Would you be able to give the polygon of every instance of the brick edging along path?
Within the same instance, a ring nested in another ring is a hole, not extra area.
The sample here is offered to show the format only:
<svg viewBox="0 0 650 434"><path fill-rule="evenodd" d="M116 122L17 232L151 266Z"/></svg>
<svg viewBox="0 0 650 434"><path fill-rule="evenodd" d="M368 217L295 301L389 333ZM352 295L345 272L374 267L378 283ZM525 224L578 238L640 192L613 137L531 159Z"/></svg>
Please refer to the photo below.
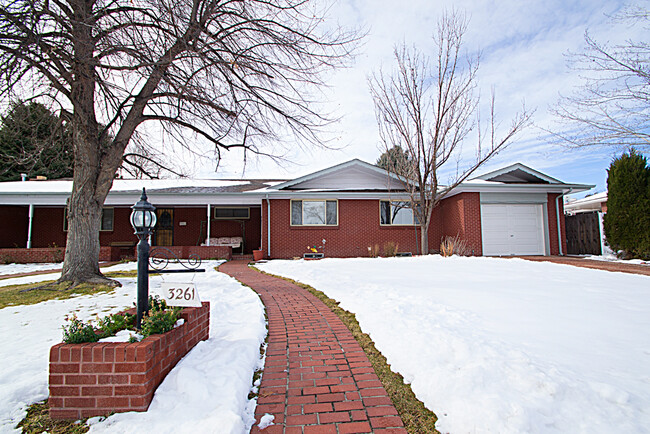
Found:
<svg viewBox="0 0 650 434"><path fill-rule="evenodd" d="M265 363L255 415L256 423L251 433L284 433L288 434L389 432L406 433L401 419L373 369L367 357L348 329L328 307L307 291L289 282L249 269L247 261L231 261L220 266L219 270L234 277L260 294L268 315L268 344ZM273 415L275 424L261 431L257 426L261 417L267 413Z"/></svg>

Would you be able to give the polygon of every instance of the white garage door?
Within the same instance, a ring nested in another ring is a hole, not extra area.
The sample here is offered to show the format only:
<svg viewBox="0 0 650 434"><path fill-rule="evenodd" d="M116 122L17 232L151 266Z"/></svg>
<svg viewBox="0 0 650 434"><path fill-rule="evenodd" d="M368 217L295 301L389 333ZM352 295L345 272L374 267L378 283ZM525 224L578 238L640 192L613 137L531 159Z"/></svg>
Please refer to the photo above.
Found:
<svg viewBox="0 0 650 434"><path fill-rule="evenodd" d="M481 215L483 250L483 254L487 256L506 255L545 255L542 213L542 205L520 204L481 204Z"/></svg>

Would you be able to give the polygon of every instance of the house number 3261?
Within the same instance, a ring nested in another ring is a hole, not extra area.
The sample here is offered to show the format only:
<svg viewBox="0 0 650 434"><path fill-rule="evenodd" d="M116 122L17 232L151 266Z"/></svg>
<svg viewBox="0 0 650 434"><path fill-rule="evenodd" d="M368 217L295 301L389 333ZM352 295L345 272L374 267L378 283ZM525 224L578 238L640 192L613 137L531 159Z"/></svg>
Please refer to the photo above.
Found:
<svg viewBox="0 0 650 434"><path fill-rule="evenodd" d="M171 299L178 300L190 300L194 299L195 295L195 289L189 287L184 289L182 288L168 288L168 294L167 298L171 300Z"/></svg>
<svg viewBox="0 0 650 434"><path fill-rule="evenodd" d="M198 292L194 283L164 282L161 286L161 290L159 294L166 302L168 306L196 307L200 307L201 303Z"/></svg>

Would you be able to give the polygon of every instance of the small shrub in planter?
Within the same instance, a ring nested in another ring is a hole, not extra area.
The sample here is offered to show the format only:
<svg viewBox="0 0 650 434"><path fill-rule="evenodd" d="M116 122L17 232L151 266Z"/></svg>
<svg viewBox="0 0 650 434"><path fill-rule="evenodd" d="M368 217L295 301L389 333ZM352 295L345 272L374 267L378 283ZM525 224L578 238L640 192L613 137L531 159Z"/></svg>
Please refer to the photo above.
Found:
<svg viewBox="0 0 650 434"><path fill-rule="evenodd" d="M77 318L75 314L70 318L65 318L71 323L67 326L63 326L63 342L73 344L92 342L97 342L101 337L96 333L96 329L89 323L85 323Z"/></svg>
<svg viewBox="0 0 650 434"><path fill-rule="evenodd" d="M136 316L126 312L122 312L99 319L97 326L81 321L74 314L69 318L65 319L71 322L68 326L63 326L63 343L74 344L96 342L101 339L113 336L120 331L135 328ZM141 324L142 328L141 332L143 337L155 334L163 334L173 329L180 316L181 308L168 308L165 302L158 297L153 297L149 296L149 312L144 317Z"/></svg>
<svg viewBox="0 0 650 434"><path fill-rule="evenodd" d="M143 337L145 337L156 334L163 334L173 329L180 316L181 309L177 307L170 309L166 305L165 301L158 298L150 298L150 309L148 313L142 320L141 331Z"/></svg>

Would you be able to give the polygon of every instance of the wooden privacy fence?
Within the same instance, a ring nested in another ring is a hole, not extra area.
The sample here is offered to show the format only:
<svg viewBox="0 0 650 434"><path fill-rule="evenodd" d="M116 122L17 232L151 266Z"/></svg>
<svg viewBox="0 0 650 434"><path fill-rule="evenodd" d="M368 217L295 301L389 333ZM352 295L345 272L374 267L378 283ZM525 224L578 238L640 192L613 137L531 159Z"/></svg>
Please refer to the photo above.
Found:
<svg viewBox="0 0 650 434"><path fill-rule="evenodd" d="M567 254L584 254L601 255L601 238L598 212L588 212L565 216L566 233L567 241Z"/></svg>

